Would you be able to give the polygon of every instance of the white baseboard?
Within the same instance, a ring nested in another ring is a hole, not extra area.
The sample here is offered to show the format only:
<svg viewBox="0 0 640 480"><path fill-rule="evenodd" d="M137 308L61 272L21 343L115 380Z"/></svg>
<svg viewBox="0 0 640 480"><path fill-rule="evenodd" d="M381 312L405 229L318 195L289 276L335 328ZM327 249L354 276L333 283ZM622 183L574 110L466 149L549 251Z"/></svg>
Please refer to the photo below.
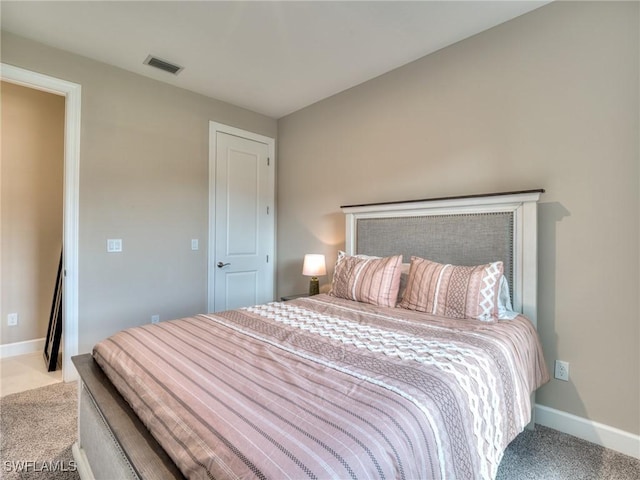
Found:
<svg viewBox="0 0 640 480"><path fill-rule="evenodd" d="M536 423L574 436L633 457L640 459L640 436L606 425L596 422L562 411L536 404L535 409L535 417Z"/></svg>
<svg viewBox="0 0 640 480"><path fill-rule="evenodd" d="M5 358L37 352L43 352L45 343L45 338L41 338L32 340L8 344L0 345L0 358Z"/></svg>

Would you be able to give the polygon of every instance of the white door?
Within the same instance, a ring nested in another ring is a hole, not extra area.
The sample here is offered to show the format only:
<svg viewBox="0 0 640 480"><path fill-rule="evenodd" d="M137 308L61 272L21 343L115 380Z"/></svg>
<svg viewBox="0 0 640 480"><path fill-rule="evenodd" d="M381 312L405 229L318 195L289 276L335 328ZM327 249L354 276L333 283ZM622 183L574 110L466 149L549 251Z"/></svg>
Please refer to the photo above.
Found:
<svg viewBox="0 0 640 480"><path fill-rule="evenodd" d="M269 302L274 299L274 233L275 229L274 214L274 168L272 156L273 144L265 143L259 136L253 135L258 140L239 135L249 133L226 128L236 134L215 130L211 136L215 136L215 179L211 196L213 213L210 252L210 291L210 311L220 311Z"/></svg>

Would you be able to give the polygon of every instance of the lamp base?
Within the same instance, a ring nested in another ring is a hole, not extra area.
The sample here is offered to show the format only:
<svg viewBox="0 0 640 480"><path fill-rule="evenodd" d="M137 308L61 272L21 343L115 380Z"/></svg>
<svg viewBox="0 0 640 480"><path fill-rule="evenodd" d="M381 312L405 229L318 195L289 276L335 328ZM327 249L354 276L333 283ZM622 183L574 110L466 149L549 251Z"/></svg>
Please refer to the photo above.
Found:
<svg viewBox="0 0 640 480"><path fill-rule="evenodd" d="M319 281L317 277L311 277L310 283L309 286L309 296L311 296L319 294Z"/></svg>

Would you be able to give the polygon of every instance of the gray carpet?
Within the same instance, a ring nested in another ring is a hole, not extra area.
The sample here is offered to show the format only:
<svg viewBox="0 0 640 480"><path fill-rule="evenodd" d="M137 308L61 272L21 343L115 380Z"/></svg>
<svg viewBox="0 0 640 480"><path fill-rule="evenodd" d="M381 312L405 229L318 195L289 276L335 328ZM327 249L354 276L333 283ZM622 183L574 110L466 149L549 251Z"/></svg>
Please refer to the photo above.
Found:
<svg viewBox="0 0 640 480"><path fill-rule="evenodd" d="M78 480L79 476L75 470L71 448L77 437L77 383L59 383L53 385L10 395L3 397L0 402L0 478L10 480L19 479L42 480L46 479L65 480Z"/></svg>
<svg viewBox="0 0 640 480"><path fill-rule="evenodd" d="M1 467L0 478L9 480L20 479L34 479L75 480L79 478L76 472L66 471L51 472L43 470L43 461L50 465L59 465L69 471L73 461L71 446L76 439L77 419L77 400L76 383L66 384L62 383L4 397L0 404L0 431L2 437L0 451ZM535 431L525 431L516 438L507 449L497 476L497 480L640 480L640 461L545 427L537 426ZM19 461L34 463L36 467L22 473L9 470Z"/></svg>
<svg viewBox="0 0 640 480"><path fill-rule="evenodd" d="M613 451L583 440L537 424L534 431L525 431L513 440L507 449L499 468L496 479L500 480L640 480L640 460Z"/></svg>

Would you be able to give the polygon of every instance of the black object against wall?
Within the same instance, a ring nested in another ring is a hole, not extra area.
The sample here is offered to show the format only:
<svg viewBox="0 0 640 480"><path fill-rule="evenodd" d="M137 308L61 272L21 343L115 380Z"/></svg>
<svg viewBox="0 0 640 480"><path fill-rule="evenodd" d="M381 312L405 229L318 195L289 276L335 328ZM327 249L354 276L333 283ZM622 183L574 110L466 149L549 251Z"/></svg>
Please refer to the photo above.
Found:
<svg viewBox="0 0 640 480"><path fill-rule="evenodd" d="M46 366L49 372L57 370L58 355L62 331L62 289L63 285L62 278L62 270L63 256L61 252L51 311L48 329L43 354Z"/></svg>

